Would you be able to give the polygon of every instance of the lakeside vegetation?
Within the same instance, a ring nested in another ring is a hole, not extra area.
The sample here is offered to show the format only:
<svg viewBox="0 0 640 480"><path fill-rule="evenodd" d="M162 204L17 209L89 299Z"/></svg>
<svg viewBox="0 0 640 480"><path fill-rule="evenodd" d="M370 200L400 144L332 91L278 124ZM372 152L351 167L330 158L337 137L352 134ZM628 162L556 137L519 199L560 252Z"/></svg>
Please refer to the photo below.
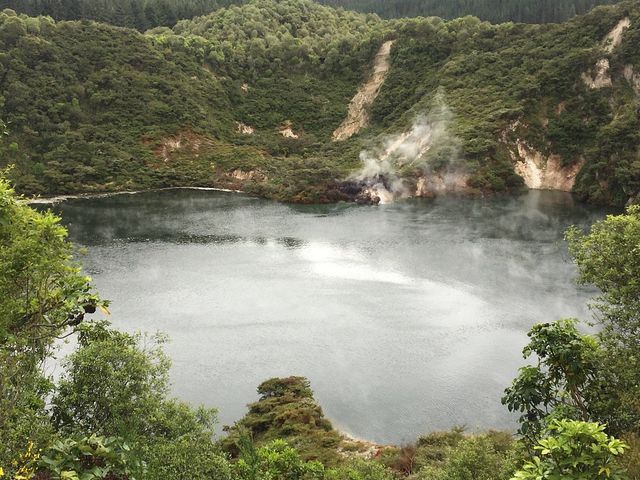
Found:
<svg viewBox="0 0 640 480"><path fill-rule="evenodd" d="M640 243L640 207L630 207L625 214L612 215L596 223L588 234L574 228L567 232L570 251L579 271L578 282L596 286L601 292L594 303L601 332L592 336L580 333L573 318L533 326L523 357L535 356L535 364L522 367L503 397L504 408L521 413L518 436L501 431L470 435L461 430L427 434L403 446L377 445L349 438L334 429L313 397L310 383L302 377L268 379L258 387L259 400L248 406L248 412L219 439L214 436L216 411L188 405L169 396L168 374L171 362L163 351L164 335L122 333L103 320L92 320L90 315L108 307L82 273L58 218L49 212L40 213L28 207L2 178L0 188L0 475L12 479L177 479L281 480L290 479L375 480L422 479L428 480L599 479L640 479L639 335L640 331L640 267L637 250ZM78 345L64 361L62 374L54 380L43 367L56 352L56 339L74 337Z"/></svg>
<svg viewBox="0 0 640 480"><path fill-rule="evenodd" d="M640 480L640 206L597 222L588 233L572 228L565 234L581 283L598 289L593 319L544 319L532 328L522 357L533 363L522 367L502 398L505 409L519 415L518 432L467 433L462 430L429 433L406 445L377 445L347 437L333 427L314 398L311 384L303 377L265 379L245 416L216 437L216 410L190 405L169 395L170 360L164 352L165 335L122 332L90 316L109 307L84 274L57 216L30 209L20 195L98 192L177 186L211 186L241 189L270 198L298 202L329 202L347 199L340 183L362 167L359 155L406 131L438 103L447 113L447 151L427 152L421 165L400 165L405 179L460 169L475 192L510 192L522 188L523 180L514 171L514 151L523 145L542 156L557 155L562 166L584 162L573 191L583 200L610 205L633 204L640 198L640 1L627 0L599 8L559 25L491 24L469 16L448 21L439 18L383 19L375 15L330 8L307 0L252 0L240 5L214 0L167 2L162 0L38 2L30 0L16 4L4 5L76 20L58 22L47 16L28 16L7 8L0 12L0 169L0 237L0 478L15 480L321 480ZM383 42L393 40L390 70L369 112L369 125L344 142L330 141L360 84L370 76L373 59ZM500 19L544 21L569 17L592 2L549 3L534 14L513 1L492 12ZM55 357L57 341L69 338L77 343L55 379L44 368ZM361 3L357 6L391 16L401 16L400 3ZM484 2L465 2L479 15L489 15ZM580 321L596 322L598 334L584 334ZM461 4L450 2L442 15L457 15ZM605 41L619 27L619 39Z"/></svg>
<svg viewBox="0 0 640 480"><path fill-rule="evenodd" d="M522 187L522 179L514 173L514 155L523 143L542 156L559 155L561 166L585 162L573 188L583 201L622 206L640 193L638 95L634 77L639 66L640 5L630 0L603 7L565 23L545 25L489 24L469 16L448 22L435 18L382 20L375 15L336 10L304 0L254 0L244 5L219 9L210 14L145 33L91 22L55 22L46 17L27 17L6 9L0 16L0 117L6 121L9 138L2 151L0 166L15 165L10 174L20 192L31 194L56 194L179 186L212 186L238 188L266 197L295 202L328 202L349 198L339 189L342 181L361 167L359 152L403 132L438 99L451 111L450 133L457 138L456 165L467 175L469 187L479 192L515 191ZM345 142L331 142L331 135L346 116L348 104L361 82L369 76L373 57L384 40L393 39L390 71L370 112L371 125ZM451 161L432 151L420 168L403 168L402 175L411 183L427 172L445 172ZM595 89L586 85L582 74L593 76L598 60L608 61L610 84ZM603 39L626 17L631 25L621 31L620 44L609 52Z"/></svg>

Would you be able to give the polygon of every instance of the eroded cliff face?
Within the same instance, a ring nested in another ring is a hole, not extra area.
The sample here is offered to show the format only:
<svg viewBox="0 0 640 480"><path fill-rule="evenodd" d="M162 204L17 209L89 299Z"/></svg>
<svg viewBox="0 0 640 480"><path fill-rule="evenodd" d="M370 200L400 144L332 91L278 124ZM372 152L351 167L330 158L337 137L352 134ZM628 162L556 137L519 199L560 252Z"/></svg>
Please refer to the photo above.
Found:
<svg viewBox="0 0 640 480"><path fill-rule="evenodd" d="M369 124L369 109L377 97L383 84L390 67L390 57L393 41L388 41L383 43L374 60L373 72L369 79L361 85L358 91L349 104L347 116L343 122L333 133L332 137L333 141L342 141L351 137Z"/></svg>
<svg viewBox="0 0 640 480"><path fill-rule="evenodd" d="M201 149L211 145L214 142L209 138L195 133L189 130L184 130L174 135L168 136L161 139L159 145L154 149L154 153L166 163L170 163L176 154L187 154L196 158L199 156Z"/></svg>
<svg viewBox="0 0 640 480"><path fill-rule="evenodd" d="M623 75L632 87L636 93L636 94L640 95L640 73L636 73L633 65L629 64L624 66Z"/></svg>
<svg viewBox="0 0 640 480"><path fill-rule="evenodd" d="M255 130L254 128L242 122L236 122L236 132L245 135L250 135L254 134Z"/></svg>
<svg viewBox="0 0 640 480"><path fill-rule="evenodd" d="M594 67L591 71L582 73L581 77L585 85L590 89L599 89L612 86L612 82L610 70L610 61L606 58L600 58ZM625 17L619 21L613 29L607 34L602 43L602 48L606 54L611 54L621 44L623 35L626 29L630 28L631 22L629 18Z"/></svg>
<svg viewBox="0 0 640 480"><path fill-rule="evenodd" d="M630 18L626 17L619 21L617 25L608 33L604 40L603 44L604 48L607 53L611 53L621 44L624 31L630 27L631 23Z"/></svg>
<svg viewBox="0 0 640 480"><path fill-rule="evenodd" d="M522 177L527 187L531 189L548 190L556 190L570 192L573 188L575 181L577 175L583 167L585 162L582 158L568 165L563 166L561 156L554 154L547 157L527 144L522 140L517 140L516 144L517 148L517 152L511 152L514 160L514 169L516 173Z"/></svg>
<svg viewBox="0 0 640 480"><path fill-rule="evenodd" d="M469 175L462 172L440 172L438 173L433 173L419 177L416 184L415 193L415 197L434 197L447 194L470 194L474 192L468 185Z"/></svg>
<svg viewBox="0 0 640 480"><path fill-rule="evenodd" d="M585 85L590 89L599 89L612 86L612 80L610 74L610 64L608 59L602 57L596 64L591 72L582 72L581 77Z"/></svg>

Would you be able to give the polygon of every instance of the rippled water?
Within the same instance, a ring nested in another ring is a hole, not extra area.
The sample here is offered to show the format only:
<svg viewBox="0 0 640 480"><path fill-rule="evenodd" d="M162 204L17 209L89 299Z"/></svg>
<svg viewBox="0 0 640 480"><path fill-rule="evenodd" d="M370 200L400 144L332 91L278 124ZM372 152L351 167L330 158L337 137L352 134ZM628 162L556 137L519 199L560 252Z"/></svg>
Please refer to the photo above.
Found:
<svg viewBox="0 0 640 480"><path fill-rule="evenodd" d="M88 248L83 261L103 296L112 300L112 323L124 329L168 332L172 340L167 349L173 360L172 378L176 395L188 401L219 407L221 423L228 424L244 415L245 404L256 399L255 386L269 377L297 374L308 377L325 411L336 426L351 434L381 442L408 441L425 432L464 424L471 429L513 427L513 419L500 404L501 394L523 362L520 353L531 324L569 316L588 317L586 301L593 292L574 286L574 271L561 236L569 224L588 225L605 212L574 203L568 194L535 191L518 198L415 200L377 207L346 205L322 206L290 206L231 193L178 190L69 201L57 206L70 230L72 240Z"/></svg>

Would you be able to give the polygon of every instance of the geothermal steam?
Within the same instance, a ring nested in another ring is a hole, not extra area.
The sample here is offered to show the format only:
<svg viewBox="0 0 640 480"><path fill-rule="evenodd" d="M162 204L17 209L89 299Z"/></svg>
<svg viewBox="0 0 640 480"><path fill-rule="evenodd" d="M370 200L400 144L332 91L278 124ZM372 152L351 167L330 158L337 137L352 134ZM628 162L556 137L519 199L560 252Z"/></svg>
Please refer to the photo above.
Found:
<svg viewBox="0 0 640 480"><path fill-rule="evenodd" d="M358 183L362 187L361 196L375 203L388 203L396 199L410 196L412 190L403 176L410 173L418 176L418 188L429 188L429 177L437 176L441 184L446 187L448 183L459 181L455 178L460 177L459 168L456 164L460 158L460 143L458 138L449 131L453 116L451 111L445 104L441 95L437 95L431 108L428 113L418 115L409 130L401 134L387 137L376 148L361 151L360 156L362 167L360 171L350 177L351 181ZM456 169L457 173L453 173L451 169Z"/></svg>

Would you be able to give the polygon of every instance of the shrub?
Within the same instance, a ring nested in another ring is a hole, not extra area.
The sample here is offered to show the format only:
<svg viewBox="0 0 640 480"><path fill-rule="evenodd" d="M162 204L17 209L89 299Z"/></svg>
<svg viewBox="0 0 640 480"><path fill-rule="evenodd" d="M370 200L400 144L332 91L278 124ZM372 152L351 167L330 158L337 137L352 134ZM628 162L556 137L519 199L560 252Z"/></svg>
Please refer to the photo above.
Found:
<svg viewBox="0 0 640 480"><path fill-rule="evenodd" d="M616 464L616 460L628 448L626 444L606 434L604 425L593 423L570 420L554 420L548 428L545 436L534 448L540 454L529 459L511 480L553 480L557 479L594 480L621 480L628 478Z"/></svg>

